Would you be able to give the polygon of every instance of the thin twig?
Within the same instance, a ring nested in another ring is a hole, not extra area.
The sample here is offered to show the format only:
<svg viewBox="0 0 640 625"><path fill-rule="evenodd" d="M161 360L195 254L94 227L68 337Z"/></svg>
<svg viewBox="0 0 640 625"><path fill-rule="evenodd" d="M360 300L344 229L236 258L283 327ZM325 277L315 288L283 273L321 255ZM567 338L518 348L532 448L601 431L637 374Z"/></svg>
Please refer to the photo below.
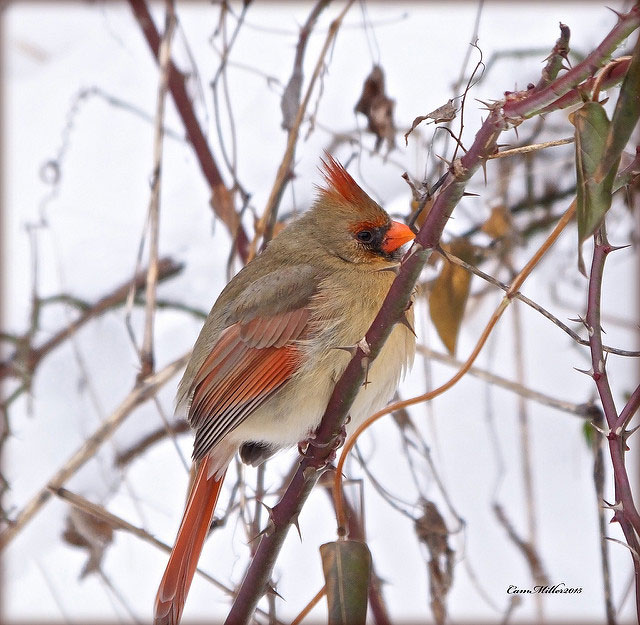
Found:
<svg viewBox="0 0 640 625"><path fill-rule="evenodd" d="M523 302L544 316L570 336L573 340L581 345L589 346L589 340L581 337L559 319L535 302L522 294L518 292L513 295L513 297ZM439 247L436 251L453 263L464 268L475 275L505 291L509 291L509 286L463 260L453 255L449 252ZM625 350L603 345L603 351L617 355L629 357L640 357L640 351Z"/></svg>
<svg viewBox="0 0 640 625"><path fill-rule="evenodd" d="M114 461L115 466L119 468L123 468L130 463L143 454L151 447L158 442L164 439L168 435L167 429L164 425L146 435L133 445L125 450L116 454ZM170 424L169 429L174 435L188 432L191 428L186 420L180 420Z"/></svg>
<svg viewBox="0 0 640 625"><path fill-rule="evenodd" d="M263 243L269 240L272 234L279 204L286 185L291 178L291 165L293 161L301 124L316 82L324 67L326 55L338 32L343 19L355 0L350 0L338 16L331 24L303 99L298 108L295 118L289 131L285 151L277 172L276 177L262 215L256 226L256 231L250 247L249 260L255 256L259 238L263 237Z"/></svg>
<svg viewBox="0 0 640 625"><path fill-rule="evenodd" d="M532 446L528 405L525 399L520 395L517 402L518 406L518 418L520 446L520 462L527 520L527 542L533 552L538 553L536 501L533 479ZM525 381L523 332L520 307L514 305L512 309L513 329L513 343L516 377L517 383L523 386ZM536 595L535 601L536 615L538 622L544 622L544 609L541 595ZM530 561L532 578L536 581L537 572Z"/></svg>
<svg viewBox="0 0 640 625"><path fill-rule="evenodd" d="M67 326L60 330L38 347L31 347L18 349L6 360L0 363L0 379L10 376L18 377L27 372L33 372L43 358L74 334L88 322L124 302L129 291L132 281L128 280L92 304L86 307L78 317ZM158 261L158 279L163 280L176 275L183 269L183 265L166 256ZM136 291L141 291L146 284L147 270L143 269L134 276L133 284Z"/></svg>
<svg viewBox="0 0 640 625"><path fill-rule="evenodd" d="M158 274L159 234L160 218L159 214L162 171L162 163L164 136L163 130L166 94L168 86L171 52L171 43L176 22L175 11L173 0L166 0L165 29L159 51L159 79L157 97L153 145L153 164L151 190L148 211L149 247L149 262L147 274L145 320L143 340L140 352L141 368L139 374L141 379L154 372L154 355L153 344L156 292Z"/></svg>
<svg viewBox="0 0 640 625"><path fill-rule="evenodd" d="M572 137L535 144L525 145L519 147L501 151L493 154L488 157L489 160L503 158L519 154L525 154L541 150L552 147L569 144L574 142L574 138Z"/></svg>
<svg viewBox="0 0 640 625"><path fill-rule="evenodd" d="M326 586L323 586L296 617L293 620L290 625L299 625L326 594Z"/></svg>
<svg viewBox="0 0 640 625"><path fill-rule="evenodd" d="M591 442L593 457L593 469L592 473L596 498L600 544L600 551L605 607L607 618L607 625L616 625L616 613L612 596L611 577L607 536L607 521L605 517L605 510L600 503L604 500L605 486L605 472L602 440L594 430ZM598 407L592 406L591 410L592 416L592 423L597 427L602 428L604 424L604 415Z"/></svg>
<svg viewBox="0 0 640 625"><path fill-rule="evenodd" d="M116 409L58 470L38 492L18 513L10 524L0 535L0 551L5 548L29 521L36 515L51 496L51 489L55 490L59 488L82 467L111 436L119 426L133 411L137 407L155 395L159 389L171 379L187 362L190 354L186 354L135 386L128 394Z"/></svg>
<svg viewBox="0 0 640 625"><path fill-rule="evenodd" d="M473 366L468 371L469 374L484 380L495 386L499 386L516 394L522 397L556 409L565 412L584 418L590 417L590 408L589 404L576 404L568 401L555 398L529 388L480 368ZM464 364L461 361L449 355L434 350L419 344L417 347L417 351L431 359L459 368Z"/></svg>
<svg viewBox="0 0 640 625"><path fill-rule="evenodd" d="M238 253L242 260L246 262L249 242L234 206L230 190L225 186L213 155L195 114L193 107L186 85L186 78L171 61L169 67L169 88L179 114L184 124L188 139L193 148L199 164L211 190L211 205L214 212L226 226L234 239ZM159 59L160 37L147 6L145 0L129 0L130 5L147 41L155 57Z"/></svg>
<svg viewBox="0 0 640 625"><path fill-rule="evenodd" d="M82 496L67 489L62 487L57 488L49 487L51 493L75 507L106 522L117 530L122 530L127 532L158 548L166 553L171 553L172 547L156 538L145 530L132 524L118 516L108 511L104 507L94 503ZM228 587L198 567L196 571L201 577L229 596L234 596L234 590ZM269 616L263 611L259 609L257 611L265 616Z"/></svg>
<svg viewBox="0 0 640 625"><path fill-rule="evenodd" d="M544 586L549 584L548 576L545 571L540 558L534 546L531 542L523 540L516 532L513 526L506 516L500 504L494 502L493 509L497 519L507 533L510 539L522 554L531 570L532 576L536 585Z"/></svg>

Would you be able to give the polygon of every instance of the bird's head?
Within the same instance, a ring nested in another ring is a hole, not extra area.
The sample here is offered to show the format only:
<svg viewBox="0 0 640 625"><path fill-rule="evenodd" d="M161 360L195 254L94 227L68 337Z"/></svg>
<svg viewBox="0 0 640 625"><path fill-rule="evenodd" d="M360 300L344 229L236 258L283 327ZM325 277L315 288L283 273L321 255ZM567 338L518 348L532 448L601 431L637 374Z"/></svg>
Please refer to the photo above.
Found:
<svg viewBox="0 0 640 625"><path fill-rule="evenodd" d="M319 188L319 193L311 212L317 225L317 236L322 238L321 243L327 251L351 263L365 263L382 267L397 263L402 255L402 245L416 238L414 233L405 225L390 218L386 211L373 200L355 181L342 165L327 153L323 164L322 173L325 179L325 186Z"/></svg>

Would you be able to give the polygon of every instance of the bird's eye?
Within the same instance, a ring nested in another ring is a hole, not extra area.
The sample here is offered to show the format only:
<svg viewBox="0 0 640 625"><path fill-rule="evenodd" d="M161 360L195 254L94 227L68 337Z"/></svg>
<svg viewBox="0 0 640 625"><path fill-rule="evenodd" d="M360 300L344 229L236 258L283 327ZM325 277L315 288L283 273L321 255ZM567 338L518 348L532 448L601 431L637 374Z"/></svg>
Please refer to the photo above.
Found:
<svg viewBox="0 0 640 625"><path fill-rule="evenodd" d="M357 233L357 239L362 242L367 243L371 241L373 237L373 235L371 231L367 230L362 230Z"/></svg>

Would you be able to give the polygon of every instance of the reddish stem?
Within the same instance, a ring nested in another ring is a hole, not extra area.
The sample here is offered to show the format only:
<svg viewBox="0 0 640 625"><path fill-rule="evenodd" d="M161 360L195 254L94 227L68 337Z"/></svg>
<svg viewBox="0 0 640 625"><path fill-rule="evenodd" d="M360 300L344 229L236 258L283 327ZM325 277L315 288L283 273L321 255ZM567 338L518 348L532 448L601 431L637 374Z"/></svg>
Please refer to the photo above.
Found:
<svg viewBox="0 0 640 625"><path fill-rule="evenodd" d="M174 63L170 60L169 67L169 88L176 107L185 127L187 137L193 148L202 171L210 187L212 194L211 204L215 213L225 224L234 238L238 253L242 260L246 262L248 251L249 241L233 205L231 193L224 183L205 136L196 117L191 100L187 92L185 76L177 69ZM161 38L146 4L145 0L129 0L130 5L150 47L154 55L158 59Z"/></svg>

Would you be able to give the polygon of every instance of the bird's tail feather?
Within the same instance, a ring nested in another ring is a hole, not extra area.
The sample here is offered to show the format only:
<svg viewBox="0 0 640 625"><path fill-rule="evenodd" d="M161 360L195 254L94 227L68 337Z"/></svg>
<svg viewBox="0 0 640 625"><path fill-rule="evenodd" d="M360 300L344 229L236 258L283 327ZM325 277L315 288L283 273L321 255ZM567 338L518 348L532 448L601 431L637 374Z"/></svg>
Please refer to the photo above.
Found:
<svg viewBox="0 0 640 625"><path fill-rule="evenodd" d="M180 620L184 605L210 525L224 478L224 474L217 479L213 476L208 478L209 466L208 456L200 464L167 566L156 596L154 615L154 625L177 625Z"/></svg>

